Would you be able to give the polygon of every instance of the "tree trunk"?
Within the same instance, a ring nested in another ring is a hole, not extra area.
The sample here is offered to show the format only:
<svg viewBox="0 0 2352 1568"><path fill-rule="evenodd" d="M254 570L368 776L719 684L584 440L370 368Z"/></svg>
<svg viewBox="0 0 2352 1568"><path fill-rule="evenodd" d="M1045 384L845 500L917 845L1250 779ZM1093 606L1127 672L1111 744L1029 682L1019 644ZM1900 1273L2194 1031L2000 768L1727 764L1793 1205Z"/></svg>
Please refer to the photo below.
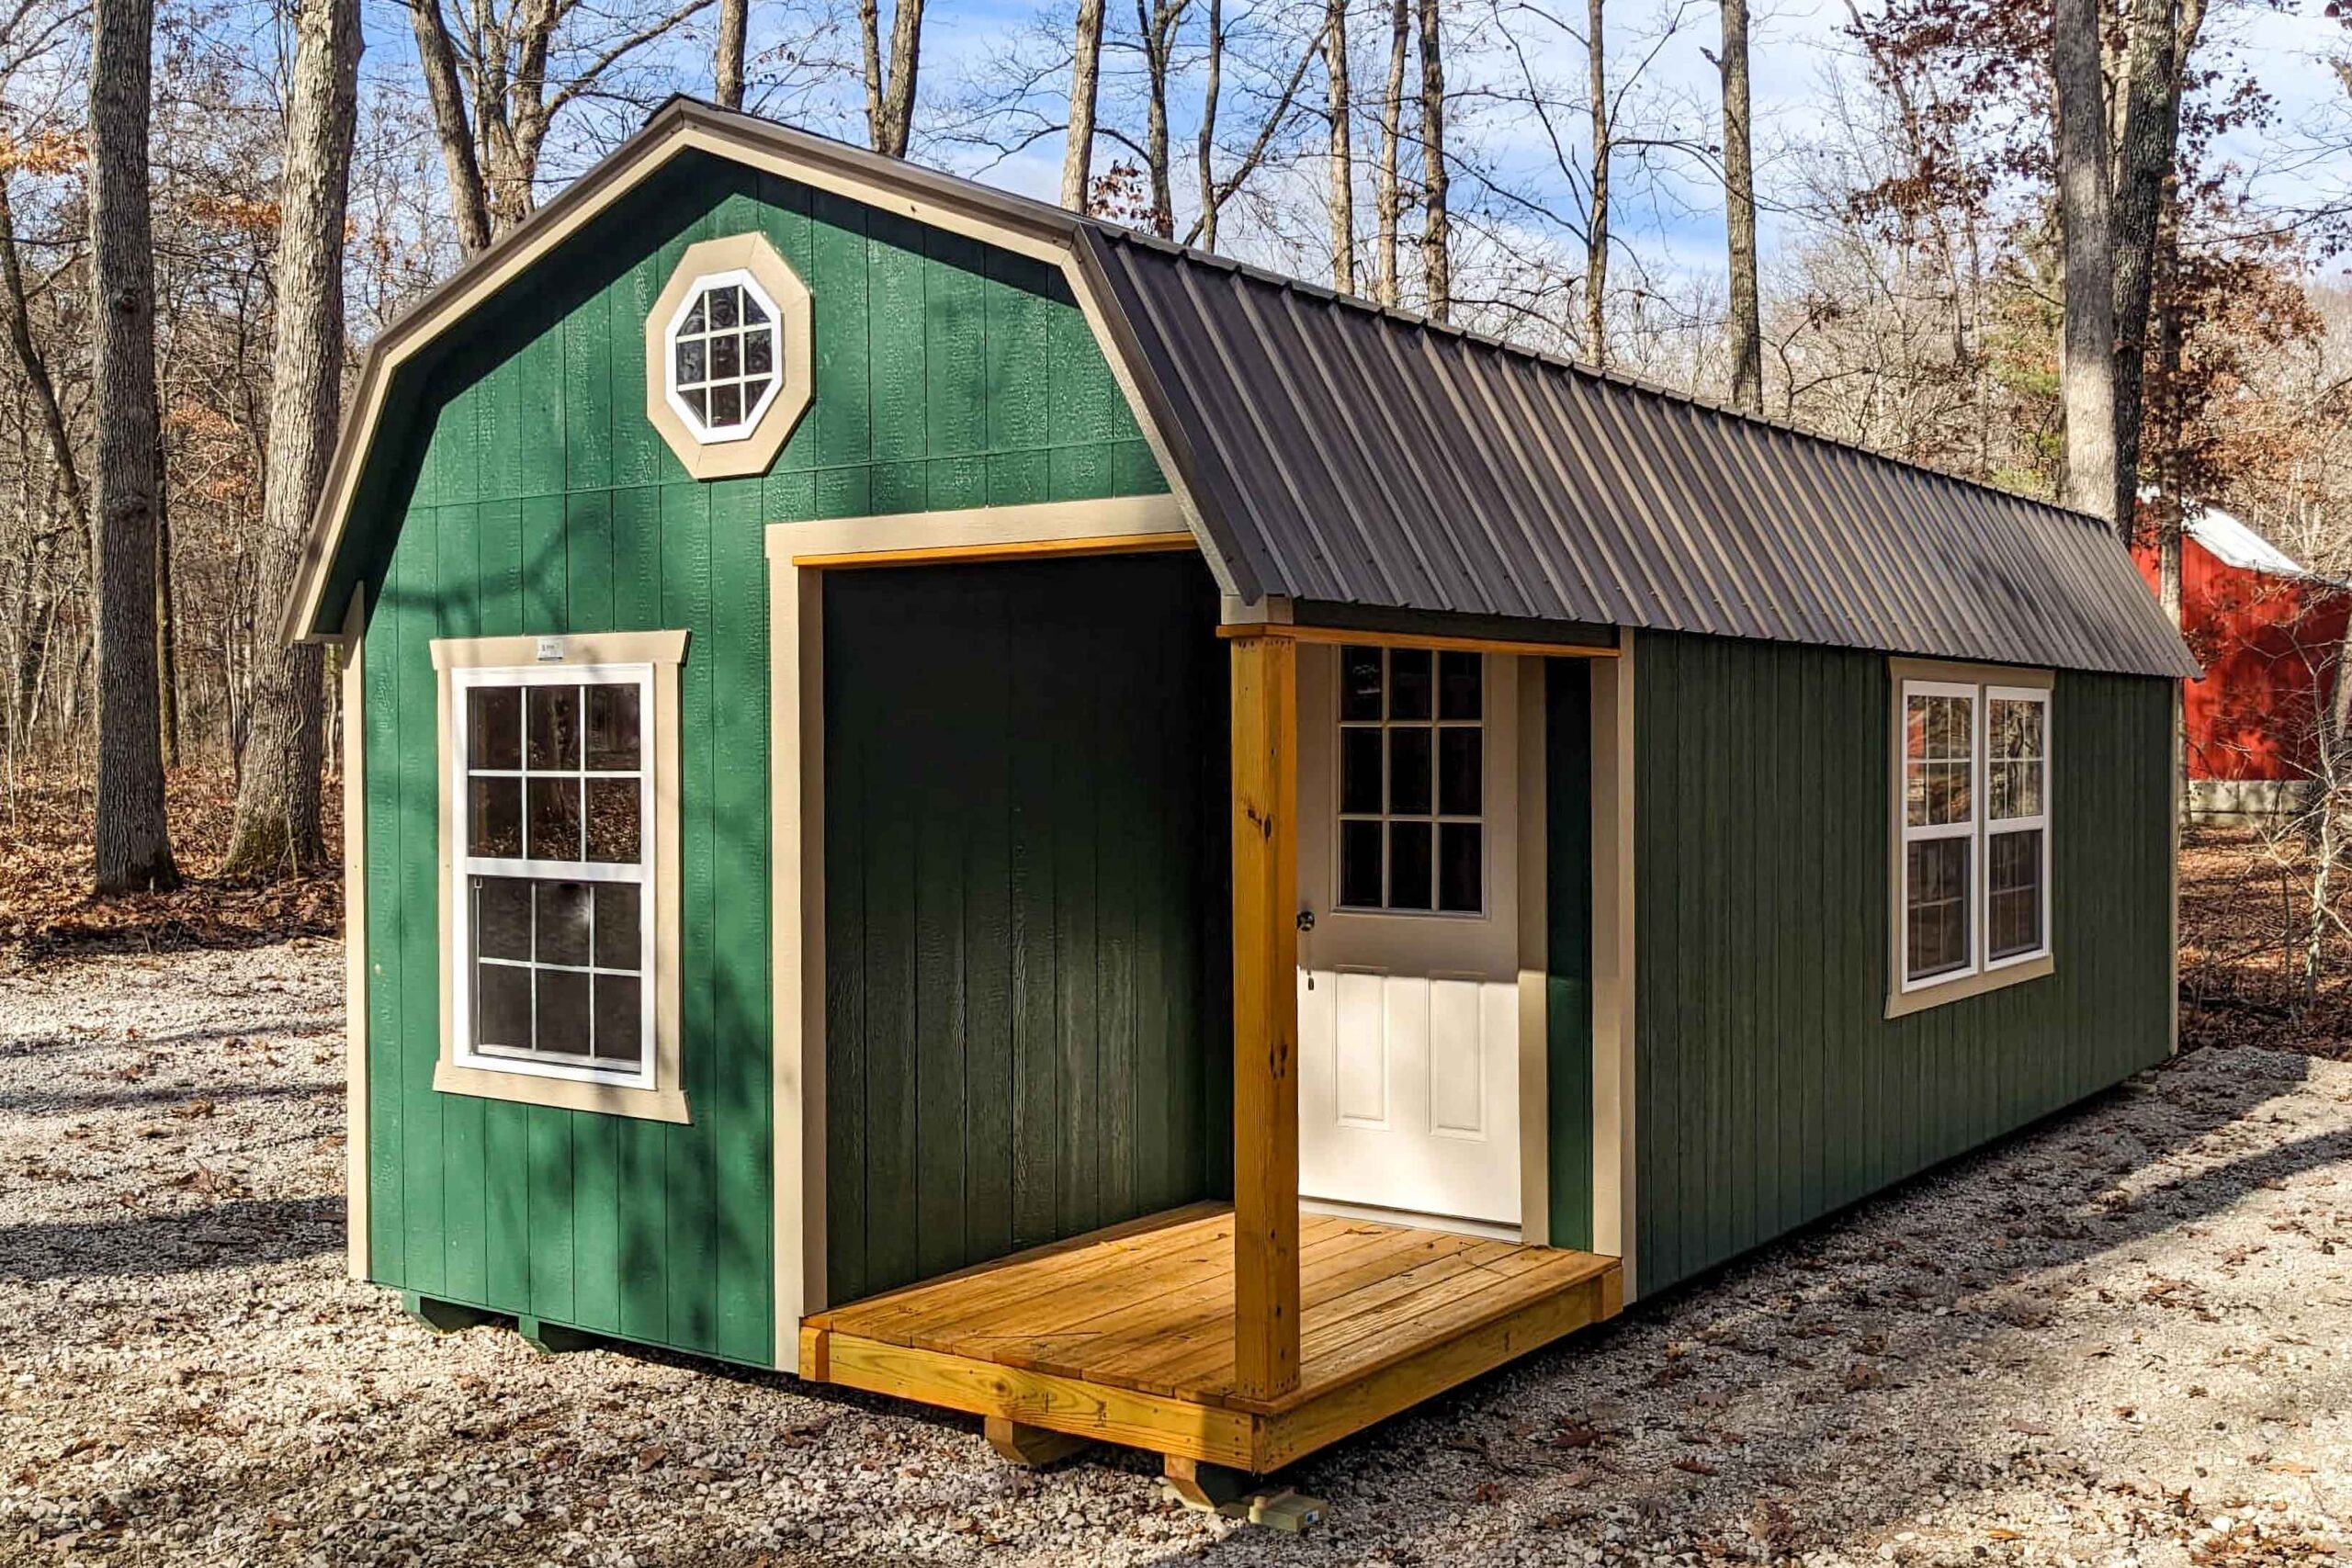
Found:
<svg viewBox="0 0 2352 1568"><path fill-rule="evenodd" d="M156 513L156 645L160 739L164 767L175 768L181 764L180 721L177 685L176 640L176 601L173 572L173 546L168 486L159 481ZM159 475L169 471L167 449L158 456Z"/></svg>
<svg viewBox="0 0 2352 1568"><path fill-rule="evenodd" d="M1590 101L1591 139L1590 165L1591 209L1587 233L1587 260L1584 293L1586 357L1595 368L1606 368L1609 357L1605 314L1609 262L1610 180L1612 148L1611 118L1608 100L1605 44L1605 0L1588 0L1588 89Z"/></svg>
<svg viewBox="0 0 2352 1568"><path fill-rule="evenodd" d="M717 102L725 108L741 110L744 97L748 0L719 0L715 65L715 91Z"/></svg>
<svg viewBox="0 0 2352 1568"><path fill-rule="evenodd" d="M1215 137L1221 96L1225 39L1223 23L1222 0L1208 0L1205 80L1196 145L1196 175L1201 206L1200 243L1212 252L1217 248L1222 200L1216 187L1214 166Z"/></svg>
<svg viewBox="0 0 2352 1568"><path fill-rule="evenodd" d="M1380 115L1380 145L1376 189L1375 297L1379 303L1393 308L1399 303L1398 230L1403 204L1399 175L1400 148L1411 17L1408 0L1390 0L1390 51Z"/></svg>
<svg viewBox="0 0 2352 1568"><path fill-rule="evenodd" d="M453 47L439 0L407 0L449 192L452 215L463 254L469 256L486 248L492 238L490 212Z"/></svg>
<svg viewBox="0 0 2352 1568"><path fill-rule="evenodd" d="M2113 198L2115 352L2114 403L2116 466L2115 517L2128 541L2135 521L2139 465L2145 402L2143 388L2153 281L2156 268L2159 227L2173 183L2184 69L2205 15L2205 0L2132 0Z"/></svg>
<svg viewBox="0 0 2352 1568"><path fill-rule="evenodd" d="M1328 96L1330 222L1333 285L1340 293L1353 295L1357 290L1355 255L1351 117L1352 112L1348 51L1347 0L1329 0L1325 41Z"/></svg>
<svg viewBox="0 0 2352 1568"><path fill-rule="evenodd" d="M0 176L0 285L6 286L0 304L7 312L6 333L19 369L34 396L52 464L58 473L65 504L78 520L90 516L72 440L48 366L32 335L28 293L24 277L7 179Z"/></svg>
<svg viewBox="0 0 2352 1568"><path fill-rule="evenodd" d="M924 0L895 0L888 56L884 60L879 32L878 0L860 0L859 13L863 37L869 141L873 149L893 158L904 158L910 141L919 69Z"/></svg>
<svg viewBox="0 0 2352 1568"><path fill-rule="evenodd" d="M1136 17L1147 65L1147 118L1145 155L1152 208L1150 218L1152 231L1163 238L1173 238L1172 184L1170 157L1169 91L1175 26L1183 0L1136 0Z"/></svg>
<svg viewBox="0 0 2352 1568"><path fill-rule="evenodd" d="M1426 312L1441 323L1449 321L1452 290L1450 213L1448 208L1448 175L1444 154L1445 99L1442 0L1419 0L1419 44L1421 70L1420 121L1423 150L1423 224L1422 245Z"/></svg>
<svg viewBox="0 0 2352 1568"><path fill-rule="evenodd" d="M153 277L150 209L149 141L153 0L96 0L93 10L88 127L96 449L93 533L96 552L97 764L94 831L96 889L102 893L172 887L179 881L168 840L158 726L154 604L158 479Z"/></svg>
<svg viewBox="0 0 2352 1568"><path fill-rule="evenodd" d="M1095 130L1102 39L1105 7L1104 0L1080 0L1076 17L1060 205L1080 214L1089 209L1091 171L1091 149Z"/></svg>
<svg viewBox="0 0 2352 1568"><path fill-rule="evenodd" d="M2061 386L2065 434L2065 468L2062 500L2079 510L2108 517L2128 531L2130 518L2115 518L2117 486L2113 260L2110 247L2109 178L2098 0L2055 0L2052 26L2052 66L2057 112L2059 193L2064 268Z"/></svg>
<svg viewBox="0 0 2352 1568"><path fill-rule="evenodd" d="M1729 283L1730 390L1733 405L1751 412L1762 412L1760 321L1752 159L1747 0L1722 0L1722 51L1720 60Z"/></svg>
<svg viewBox="0 0 2352 1568"><path fill-rule="evenodd" d="M307 525L323 483L339 413L344 341L343 248L361 39L357 0L301 0L283 175L267 457L263 500L260 600L266 610L291 597ZM255 651L247 741L224 874L251 876L306 871L323 860L320 818L322 656L314 642L278 647L273 641Z"/></svg>

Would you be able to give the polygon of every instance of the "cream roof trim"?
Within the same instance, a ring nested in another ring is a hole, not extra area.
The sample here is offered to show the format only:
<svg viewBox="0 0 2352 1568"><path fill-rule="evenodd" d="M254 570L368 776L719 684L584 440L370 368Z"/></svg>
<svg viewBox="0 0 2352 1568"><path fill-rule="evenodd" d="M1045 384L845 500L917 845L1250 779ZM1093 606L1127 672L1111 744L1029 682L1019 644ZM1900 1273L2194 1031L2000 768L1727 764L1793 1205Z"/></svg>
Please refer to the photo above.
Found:
<svg viewBox="0 0 2352 1568"><path fill-rule="evenodd" d="M352 502L397 371L448 330L684 152L700 151L1057 266L1068 282L1214 570L1231 587L1172 457L1107 326L1095 286L1075 260L1074 241L1083 221L1065 210L690 99L674 98L656 111L642 129L526 221L462 267L386 329L366 353L311 523L280 635L288 642L334 637L338 628L321 625L322 600L345 535Z"/></svg>

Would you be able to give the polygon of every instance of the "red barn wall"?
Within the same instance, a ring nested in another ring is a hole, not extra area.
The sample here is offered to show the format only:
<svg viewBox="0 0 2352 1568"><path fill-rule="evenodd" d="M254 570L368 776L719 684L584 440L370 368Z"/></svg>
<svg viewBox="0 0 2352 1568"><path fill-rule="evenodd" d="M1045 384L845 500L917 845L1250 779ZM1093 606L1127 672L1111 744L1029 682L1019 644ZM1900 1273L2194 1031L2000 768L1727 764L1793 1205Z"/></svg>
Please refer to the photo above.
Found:
<svg viewBox="0 0 2352 1568"><path fill-rule="evenodd" d="M2317 707L2333 694L2335 664L2352 594L2318 580L2268 575L2225 562L2192 538L2183 542L2183 635L2205 670L2204 678L2185 683L2184 718L2190 779L2294 780L2311 776ZM2133 557L2153 592L2158 585L2158 562L2153 547L2136 547Z"/></svg>

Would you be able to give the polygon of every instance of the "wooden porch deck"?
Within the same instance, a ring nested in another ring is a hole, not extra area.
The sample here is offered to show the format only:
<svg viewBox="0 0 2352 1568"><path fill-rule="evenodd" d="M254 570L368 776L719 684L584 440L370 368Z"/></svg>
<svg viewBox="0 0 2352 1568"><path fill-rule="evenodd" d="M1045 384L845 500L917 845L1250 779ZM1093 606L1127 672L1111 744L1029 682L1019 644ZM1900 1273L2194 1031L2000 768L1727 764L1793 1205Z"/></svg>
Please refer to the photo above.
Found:
<svg viewBox="0 0 2352 1568"><path fill-rule="evenodd" d="M1088 1438L1262 1474L1620 1310L1622 1269L1612 1258L1310 1213L1299 1217L1300 1371L1297 1388L1272 1401L1235 1393L1234 1217L1227 1205L1197 1205L818 1314L804 1320L798 1353L802 1376Z"/></svg>

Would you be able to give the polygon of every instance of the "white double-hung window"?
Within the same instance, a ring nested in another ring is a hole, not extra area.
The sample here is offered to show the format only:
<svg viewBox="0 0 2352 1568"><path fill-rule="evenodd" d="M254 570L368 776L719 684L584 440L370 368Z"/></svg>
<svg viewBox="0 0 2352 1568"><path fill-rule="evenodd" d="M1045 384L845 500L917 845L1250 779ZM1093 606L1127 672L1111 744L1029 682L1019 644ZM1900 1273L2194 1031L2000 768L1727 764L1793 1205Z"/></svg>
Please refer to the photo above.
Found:
<svg viewBox="0 0 2352 1568"><path fill-rule="evenodd" d="M1905 664L1895 673L1894 976L1889 1011L1902 1012L2049 972L2051 955L2051 690L2046 674Z"/></svg>
<svg viewBox="0 0 2352 1568"><path fill-rule="evenodd" d="M639 665L462 670L452 672L463 711L458 734L460 865L455 900L461 1065L556 1076L609 1077L650 1086L653 1065L652 926L646 896L654 872L651 774L652 666Z"/></svg>
<svg viewBox="0 0 2352 1568"><path fill-rule="evenodd" d="M433 646L442 682L443 1048L434 1087L448 1092L672 1121L687 1118L678 1062L676 688L685 634L659 632L442 640Z"/></svg>

